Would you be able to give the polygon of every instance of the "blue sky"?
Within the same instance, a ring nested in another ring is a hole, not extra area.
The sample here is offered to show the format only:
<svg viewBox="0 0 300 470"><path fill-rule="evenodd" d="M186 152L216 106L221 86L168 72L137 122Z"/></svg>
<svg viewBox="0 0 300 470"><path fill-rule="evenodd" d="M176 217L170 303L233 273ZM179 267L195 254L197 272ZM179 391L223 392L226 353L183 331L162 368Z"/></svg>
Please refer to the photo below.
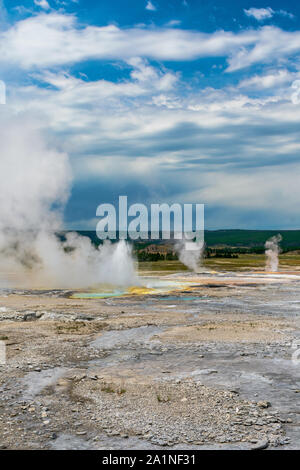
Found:
<svg viewBox="0 0 300 470"><path fill-rule="evenodd" d="M69 156L73 173L73 188L65 213L66 225L78 228L95 228L95 208L102 202L116 202L119 195L128 195L129 203L189 202L206 204L206 228L299 228L300 166L299 156L300 148L300 4L296 1L276 1L126 0L76 0L30 0L22 2L0 0L0 77L7 85L7 105L5 111L34 122L50 145Z"/></svg>

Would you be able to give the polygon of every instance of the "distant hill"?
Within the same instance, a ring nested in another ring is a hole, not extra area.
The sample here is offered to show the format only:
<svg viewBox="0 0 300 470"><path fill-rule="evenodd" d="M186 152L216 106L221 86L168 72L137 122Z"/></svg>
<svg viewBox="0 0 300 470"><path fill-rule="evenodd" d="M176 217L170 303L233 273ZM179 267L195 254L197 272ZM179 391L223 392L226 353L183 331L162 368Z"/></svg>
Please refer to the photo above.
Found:
<svg viewBox="0 0 300 470"><path fill-rule="evenodd" d="M280 245L283 251L287 251L300 250L300 230L249 230L229 229L227 230L205 230L205 243L208 248L228 248L238 252L246 251L259 253L264 251L264 244L269 238L279 233L283 236ZM134 242L134 245L140 248L145 247L150 244L169 244L170 240L151 240L149 236L149 240L142 240ZM97 246L100 242L95 231L79 231L80 235L88 236Z"/></svg>
<svg viewBox="0 0 300 470"><path fill-rule="evenodd" d="M214 231L205 231L205 241L208 247L219 246L236 247L263 248L266 241L273 236L280 233L282 237L280 244L283 250L295 250L300 249L300 230L218 230Z"/></svg>

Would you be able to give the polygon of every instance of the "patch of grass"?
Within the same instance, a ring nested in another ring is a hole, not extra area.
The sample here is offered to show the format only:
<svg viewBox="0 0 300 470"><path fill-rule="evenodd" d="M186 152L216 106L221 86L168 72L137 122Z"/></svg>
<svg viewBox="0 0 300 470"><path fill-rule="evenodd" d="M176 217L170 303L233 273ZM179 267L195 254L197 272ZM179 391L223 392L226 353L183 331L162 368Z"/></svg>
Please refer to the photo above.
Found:
<svg viewBox="0 0 300 470"><path fill-rule="evenodd" d="M56 332L59 334L70 333L74 333L78 332L78 330L84 326L85 326L84 322L75 322L73 323L68 323L61 325L56 326Z"/></svg>
<svg viewBox="0 0 300 470"><path fill-rule="evenodd" d="M157 397L157 401L160 403L165 403L170 402L171 398L169 396L166 398L162 397L161 395L157 394L156 397Z"/></svg>
<svg viewBox="0 0 300 470"><path fill-rule="evenodd" d="M111 394L115 393L119 395L122 395L126 393L126 389L121 387L115 389L112 384L103 384L101 388L101 392L102 391L106 393L111 393Z"/></svg>
<svg viewBox="0 0 300 470"><path fill-rule="evenodd" d="M4 341L9 339L8 336L2 335L4 336L0 336L0 341Z"/></svg>
<svg viewBox="0 0 300 470"><path fill-rule="evenodd" d="M91 333L103 330L107 325L107 323L102 322L73 321L71 322L66 322L55 326L56 332L58 334L82 334L82 335Z"/></svg>
<svg viewBox="0 0 300 470"><path fill-rule="evenodd" d="M101 388L101 392L102 391L106 393L115 393L115 390L109 385L105 385Z"/></svg>
<svg viewBox="0 0 300 470"><path fill-rule="evenodd" d="M239 253L238 258L217 258L213 257L202 260L203 266L213 269L220 269L237 271L250 269L263 270L265 269L266 258L264 254L250 253ZM157 261L155 262L139 262L138 267L140 272L158 272L166 275L170 272L181 272L188 269L178 261ZM298 252L290 252L279 255L279 269L284 269L284 267L300 267L300 251Z"/></svg>

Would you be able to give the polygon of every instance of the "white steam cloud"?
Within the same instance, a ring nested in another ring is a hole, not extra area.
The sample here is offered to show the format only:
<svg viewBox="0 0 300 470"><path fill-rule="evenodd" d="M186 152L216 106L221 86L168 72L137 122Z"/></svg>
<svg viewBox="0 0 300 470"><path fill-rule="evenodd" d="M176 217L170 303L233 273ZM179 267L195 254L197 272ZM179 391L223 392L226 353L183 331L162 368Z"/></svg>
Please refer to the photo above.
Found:
<svg viewBox="0 0 300 470"><path fill-rule="evenodd" d="M267 259L266 260L266 268L265 266L266 271L277 272L278 270L280 249L279 244L282 239L282 237L279 233L278 235L272 237L268 240L266 241L265 246L266 249L265 254Z"/></svg>
<svg viewBox="0 0 300 470"><path fill-rule="evenodd" d="M0 191L0 278L13 285L74 288L88 286L103 282L118 285L129 285L137 282L134 263L130 247L124 241L114 244L108 242L98 249L91 242L89 238L80 236L76 233L69 233L64 240L59 240L53 232L62 229L62 211L70 193L71 181L71 171L67 155L49 148L40 134L31 123L25 124L23 119L10 119L6 117L5 123L0 117L0 172L1 176Z"/></svg>
<svg viewBox="0 0 300 470"><path fill-rule="evenodd" d="M187 242L183 240L176 243L175 248L179 258L180 262L182 263L192 271L197 272L199 269L204 249L204 242Z"/></svg>

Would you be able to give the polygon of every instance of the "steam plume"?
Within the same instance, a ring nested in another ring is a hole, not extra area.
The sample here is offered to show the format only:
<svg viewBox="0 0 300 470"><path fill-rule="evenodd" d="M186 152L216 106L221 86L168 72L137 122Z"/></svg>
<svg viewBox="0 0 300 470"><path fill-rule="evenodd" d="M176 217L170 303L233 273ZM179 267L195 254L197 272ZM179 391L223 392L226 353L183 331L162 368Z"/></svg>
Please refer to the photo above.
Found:
<svg viewBox="0 0 300 470"><path fill-rule="evenodd" d="M197 272L199 268L200 263L203 253L204 249L204 245L202 242L196 243L198 242L186 242L183 240L175 244L175 248L178 255L180 261L192 271Z"/></svg>
<svg viewBox="0 0 300 470"><path fill-rule="evenodd" d="M279 260L278 256L280 252L280 249L279 244L282 239L282 237L279 233L278 235L272 237L268 240L266 241L265 246L266 249L265 253L267 258L266 261L266 271L278 272L278 268Z"/></svg>
<svg viewBox="0 0 300 470"><path fill-rule="evenodd" d="M1 177L0 190L0 277L8 280L12 273L18 285L26 286L69 287L82 287L102 282L123 285L129 285L136 281L135 269L130 247L123 241L116 244L106 243L98 249L91 242L89 238L80 236L76 233L68 233L64 241L59 240L54 233L62 228L62 212L70 193L71 181L71 171L67 155L49 148L39 132L35 131L32 124L24 125L24 121L6 119L6 123L0 118L0 173Z"/></svg>

